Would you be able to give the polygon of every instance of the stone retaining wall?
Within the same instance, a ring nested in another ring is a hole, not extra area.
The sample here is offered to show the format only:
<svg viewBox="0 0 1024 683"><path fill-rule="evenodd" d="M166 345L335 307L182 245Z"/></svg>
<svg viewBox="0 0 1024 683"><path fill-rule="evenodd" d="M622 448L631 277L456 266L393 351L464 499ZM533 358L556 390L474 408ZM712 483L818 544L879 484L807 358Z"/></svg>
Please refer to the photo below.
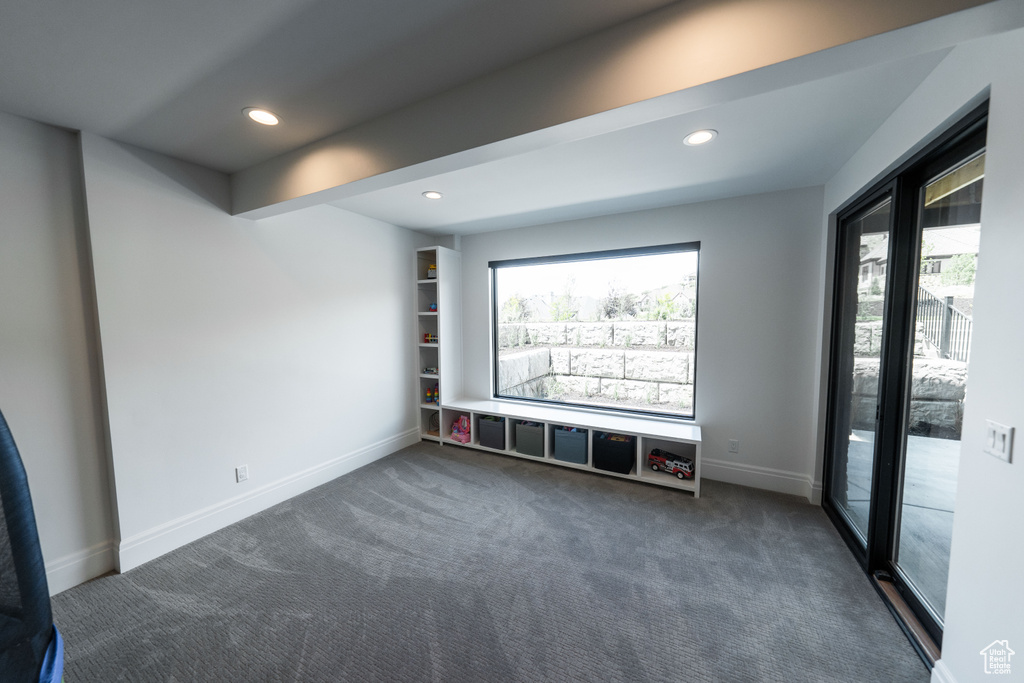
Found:
<svg viewBox="0 0 1024 683"><path fill-rule="evenodd" d="M880 357L882 342L883 321L872 321L855 323L855 332L854 353L856 357L867 357L876 358ZM919 322L916 326L915 341L915 356L934 355L934 345L929 342L925 335L924 324Z"/></svg>
<svg viewBox="0 0 1024 683"><path fill-rule="evenodd" d="M937 438L958 439L961 431L967 374L966 363L942 359L914 357L909 424L911 434ZM879 362L877 358L855 358L852 415L852 428L870 430L875 429L875 410L878 387L878 374Z"/></svg>
<svg viewBox="0 0 1024 683"><path fill-rule="evenodd" d="M549 349L544 348L503 355L499 358L498 379L499 388L504 386L503 393L513 396L535 396L534 391L543 386L542 379L547 377L551 371L551 355Z"/></svg>
<svg viewBox="0 0 1024 683"><path fill-rule="evenodd" d="M535 346L610 347L621 348L642 347L665 348L693 351L695 338L695 320L680 321L612 321L590 322L534 323L503 323L498 326L499 348L511 348Z"/></svg>
<svg viewBox="0 0 1024 683"><path fill-rule="evenodd" d="M541 348L502 355L499 360L499 386L504 395L562 398L591 397L653 405L677 405L683 409L693 408L694 356L692 351L666 351L607 348Z"/></svg>

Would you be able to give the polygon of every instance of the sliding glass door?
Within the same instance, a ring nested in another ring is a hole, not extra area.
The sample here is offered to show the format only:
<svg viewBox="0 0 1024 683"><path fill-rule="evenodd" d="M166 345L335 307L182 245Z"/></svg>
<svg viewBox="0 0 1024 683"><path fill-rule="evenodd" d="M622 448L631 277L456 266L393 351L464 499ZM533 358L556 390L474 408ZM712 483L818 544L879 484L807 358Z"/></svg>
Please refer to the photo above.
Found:
<svg viewBox="0 0 1024 683"><path fill-rule="evenodd" d="M934 642L941 643L949 554L972 328L973 286L980 239L980 212L984 174L985 108L978 109L927 149L854 202L837 217L837 249L830 374L824 506L866 572L890 581Z"/></svg>
<svg viewBox="0 0 1024 683"><path fill-rule="evenodd" d="M920 245L909 378L904 391L904 413L901 434L903 441L903 465L893 561L903 581L914 587L914 593L937 621L943 621L963 416L971 338L975 272L980 241L980 214L985 154L978 151L917 190L918 241Z"/></svg>
<svg viewBox="0 0 1024 683"><path fill-rule="evenodd" d="M886 322L885 318L887 283L884 273L890 259L892 207L891 191L887 189L878 197L870 198L863 209L855 212L842 224L842 275L838 280L837 343L833 352L833 361L836 365L835 407L837 427L833 432L830 486L831 501L865 552L868 538L871 494L873 487L879 393L878 372Z"/></svg>

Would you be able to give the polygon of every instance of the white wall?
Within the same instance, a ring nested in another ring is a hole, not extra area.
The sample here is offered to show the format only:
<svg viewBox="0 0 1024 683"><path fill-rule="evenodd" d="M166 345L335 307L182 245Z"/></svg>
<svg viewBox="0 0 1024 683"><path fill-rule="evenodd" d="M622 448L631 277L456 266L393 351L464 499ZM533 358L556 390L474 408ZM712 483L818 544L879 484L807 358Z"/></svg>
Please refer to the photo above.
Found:
<svg viewBox="0 0 1024 683"><path fill-rule="evenodd" d="M425 240L421 235L329 207L316 207L256 223L228 215L228 178L222 174L84 134L83 157L108 402L120 536L119 561L122 571L417 440L412 343L413 250ZM250 481L235 484L235 466L248 464Z"/></svg>
<svg viewBox="0 0 1024 683"><path fill-rule="evenodd" d="M991 93L980 249L974 309L974 336L969 372L947 598L946 621L941 660L933 673L933 681L972 681L984 679L980 650L996 639L1009 641L1011 649L1024 653L1024 589L1021 578L1024 555L1024 356L1020 340L1024 338L1024 273L1019 260L1024 251L1024 204L1020 198L1024 182L1024 139L1020 129L1024 114L1024 83L1019 72L1024 60L1024 30L959 45L826 186L826 213L833 210L897 161L902 151L920 147L920 143L942 129L990 87ZM1014 464L1003 463L982 452L985 418L1018 427ZM1024 655L1019 653L1011 663L1018 678L1024 670Z"/></svg>
<svg viewBox="0 0 1024 683"><path fill-rule="evenodd" d="M814 351L816 347L822 198L822 188L810 188L581 220L463 237L463 329L466 395L488 398L490 371L488 275L487 263L492 260L694 241L700 241L699 307L695 422L702 427L705 476L814 498L821 485L813 480L813 389L815 385ZM726 452L729 438L742 442L739 455Z"/></svg>
<svg viewBox="0 0 1024 683"><path fill-rule="evenodd" d="M73 133L0 113L0 408L5 414L26 466L51 593L58 592L113 567L107 461L103 438L96 350L94 346L91 280L81 198L77 139Z"/></svg>

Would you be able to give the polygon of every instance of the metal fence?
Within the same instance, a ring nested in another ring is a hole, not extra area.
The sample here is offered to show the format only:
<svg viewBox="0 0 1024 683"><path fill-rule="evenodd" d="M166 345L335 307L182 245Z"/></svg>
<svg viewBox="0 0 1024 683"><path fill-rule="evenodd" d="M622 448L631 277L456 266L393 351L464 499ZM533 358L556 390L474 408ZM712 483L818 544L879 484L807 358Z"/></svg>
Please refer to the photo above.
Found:
<svg viewBox="0 0 1024 683"><path fill-rule="evenodd" d="M917 320L919 324L923 324L924 336L939 349L942 358L960 361L967 361L970 348L972 329L972 321L971 317L954 308L953 304L954 296L939 297L919 285Z"/></svg>

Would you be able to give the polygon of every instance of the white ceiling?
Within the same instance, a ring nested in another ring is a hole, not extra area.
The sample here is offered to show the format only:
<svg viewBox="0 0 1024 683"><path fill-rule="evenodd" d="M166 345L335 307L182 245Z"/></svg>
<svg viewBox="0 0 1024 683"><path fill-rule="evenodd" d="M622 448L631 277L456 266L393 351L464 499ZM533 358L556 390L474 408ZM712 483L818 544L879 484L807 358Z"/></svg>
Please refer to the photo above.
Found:
<svg viewBox="0 0 1024 683"><path fill-rule="evenodd" d="M89 0L13 0L0 5L0 110L88 132L230 173L240 170L576 39L673 3L669 0L349 0ZM332 205L401 226L441 234L463 234L825 183L946 54L891 47L928 38L901 28L881 41L889 47L861 63L843 63L839 52L825 50L787 63L790 81L768 68L719 81L732 96L702 101L698 94L682 105L689 89L470 151L473 161L453 161L456 155L350 184ZM262 105L280 114L284 124L270 129L242 119L242 108ZM705 148L684 147L683 135L703 126L717 129L721 135ZM968 13L935 25L938 33L953 31ZM444 200L431 202L420 196L427 189L444 192Z"/></svg>
<svg viewBox="0 0 1024 683"><path fill-rule="evenodd" d="M565 43L672 3L668 0L371 0L361 2L329 0L13 0L0 3L0 110L68 128L83 130L226 172L234 172ZM269 129L241 120L242 108L260 105L278 113L286 124Z"/></svg>
<svg viewBox="0 0 1024 683"><path fill-rule="evenodd" d="M408 228L439 234L467 234L710 199L824 184L938 64L946 50L841 74L630 127L352 196L331 205ZM702 128L714 128L720 135L704 147L688 147L681 142L687 133ZM424 190L441 191L445 198L433 201L421 197Z"/></svg>

